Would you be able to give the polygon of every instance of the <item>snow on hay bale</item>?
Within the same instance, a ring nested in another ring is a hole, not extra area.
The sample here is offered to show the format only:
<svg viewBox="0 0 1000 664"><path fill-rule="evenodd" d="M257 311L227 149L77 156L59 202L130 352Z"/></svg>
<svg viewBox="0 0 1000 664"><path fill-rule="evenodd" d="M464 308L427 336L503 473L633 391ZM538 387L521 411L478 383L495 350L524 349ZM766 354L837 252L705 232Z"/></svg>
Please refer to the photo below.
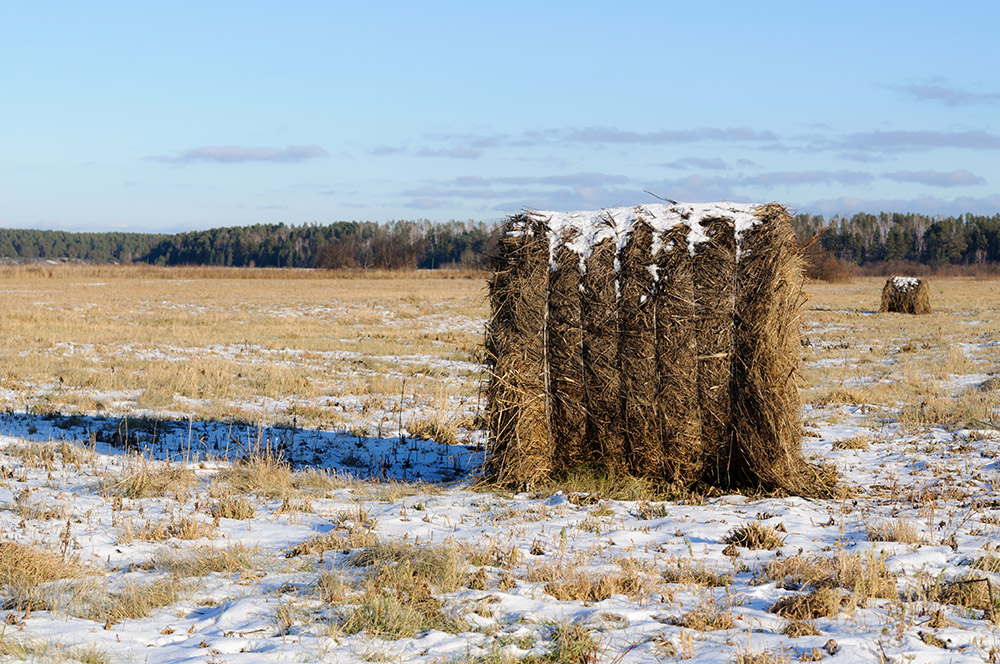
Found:
<svg viewBox="0 0 1000 664"><path fill-rule="evenodd" d="M644 475L666 483L714 485L817 494L827 486L801 455L800 408L796 378L802 268L787 210L776 203L759 206L726 204L658 205L569 213L527 211L509 219L499 244L496 269L490 284L491 315L486 344L489 371L487 417L491 436L485 471L488 478L503 485L528 487L571 470Z"/></svg>
<svg viewBox="0 0 1000 664"><path fill-rule="evenodd" d="M911 277L903 277L895 276L888 279L883 289L879 313L894 312L912 314L931 314L929 292L929 287L926 281Z"/></svg>

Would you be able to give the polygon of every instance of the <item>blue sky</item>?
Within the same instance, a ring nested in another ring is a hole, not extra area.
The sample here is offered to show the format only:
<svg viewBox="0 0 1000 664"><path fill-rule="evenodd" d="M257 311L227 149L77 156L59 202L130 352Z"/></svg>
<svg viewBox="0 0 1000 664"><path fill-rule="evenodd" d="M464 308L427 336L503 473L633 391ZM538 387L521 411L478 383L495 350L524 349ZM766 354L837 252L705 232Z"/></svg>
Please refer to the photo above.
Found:
<svg viewBox="0 0 1000 664"><path fill-rule="evenodd" d="M909 211L933 214L1000 213L1000 63L995 46L1000 4L989 2L730 2L302 2L99 2L24 2L0 1L0 227L88 230L173 231L257 223L408 219L495 220L526 207L565 210L656 202L644 189L677 201L780 201L803 212Z"/></svg>

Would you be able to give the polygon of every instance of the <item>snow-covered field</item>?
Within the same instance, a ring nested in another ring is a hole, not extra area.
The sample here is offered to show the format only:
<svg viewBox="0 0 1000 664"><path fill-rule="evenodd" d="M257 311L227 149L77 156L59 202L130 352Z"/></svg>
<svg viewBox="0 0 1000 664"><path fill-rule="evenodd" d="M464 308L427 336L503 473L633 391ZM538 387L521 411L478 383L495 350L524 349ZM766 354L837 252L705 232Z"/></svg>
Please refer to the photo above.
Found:
<svg viewBox="0 0 1000 664"><path fill-rule="evenodd" d="M504 662L792 662L1000 662L1000 457L996 347L1000 339L1000 290L997 283L945 283L931 292L936 313L923 318L872 314L881 284L865 279L849 286L812 286L803 329L804 452L812 461L836 467L843 492L833 500L727 495L672 500L608 499L589 493L551 491L511 495L480 489L473 480L483 454L481 434L465 431L443 443L413 436L406 426L419 402L385 394L385 413L346 399L346 425L331 429L184 419L173 402L168 413L26 413L9 394L0 428L0 657L10 660L108 662ZM475 381L466 363L433 361L442 381ZM193 361L181 347L160 350ZM278 452L293 465L290 470L273 461ZM80 339L62 339L67 349L82 347Z"/></svg>

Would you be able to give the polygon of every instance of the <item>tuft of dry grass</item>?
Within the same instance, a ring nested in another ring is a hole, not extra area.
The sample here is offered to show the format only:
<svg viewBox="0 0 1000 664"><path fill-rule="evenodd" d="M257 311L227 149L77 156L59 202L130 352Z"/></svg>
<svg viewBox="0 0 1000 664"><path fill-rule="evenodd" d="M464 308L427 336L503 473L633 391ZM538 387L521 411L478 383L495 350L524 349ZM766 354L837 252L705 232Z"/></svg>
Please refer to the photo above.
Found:
<svg viewBox="0 0 1000 664"><path fill-rule="evenodd" d="M951 604L984 612L985 616L994 620L1000 610L1000 597L995 594L996 590L986 576L980 573L972 572L967 572L950 581L937 585L930 594L931 598L944 604Z"/></svg>
<svg viewBox="0 0 1000 664"><path fill-rule="evenodd" d="M415 420L407 424L406 428L410 435L415 438L427 440L432 440L438 443L449 445L453 445L458 443L458 437L455 425L449 421L438 418L426 419Z"/></svg>
<svg viewBox="0 0 1000 664"><path fill-rule="evenodd" d="M187 585L175 578L166 578L147 583L130 581L120 590L108 592L106 588L92 586L78 600L82 605L79 609L69 608L71 613L91 620L117 622L148 617L156 610L173 604L179 600L187 589Z"/></svg>
<svg viewBox="0 0 1000 664"><path fill-rule="evenodd" d="M110 654L103 649L95 645L87 645L66 647L47 639L43 640L30 640L21 638L9 637L0 633L0 656L9 657L15 661L34 662L50 662L54 664L61 664L65 662L73 662L83 664L109 664L112 660Z"/></svg>
<svg viewBox="0 0 1000 664"><path fill-rule="evenodd" d="M865 435L860 435L854 437L836 440L832 444L832 448L838 450L868 450L872 441L871 436Z"/></svg>
<svg viewBox="0 0 1000 664"><path fill-rule="evenodd" d="M139 455L130 456L119 478L106 477L102 488L105 495L134 499L163 496L169 493L182 494L191 489L198 481L197 475L190 469L154 462L147 457Z"/></svg>
<svg viewBox="0 0 1000 664"><path fill-rule="evenodd" d="M731 530L722 540L728 544L753 550L764 549L770 550L781 546L785 540L778 534L777 526L765 525L758 519Z"/></svg>
<svg viewBox="0 0 1000 664"><path fill-rule="evenodd" d="M723 607L714 602L707 602L702 604L693 610L667 620L672 624L700 631L712 631L733 629L735 622L731 609Z"/></svg>
<svg viewBox="0 0 1000 664"><path fill-rule="evenodd" d="M65 557L30 546L3 540L0 544L0 587L5 585L21 589L33 588L51 581L70 578L77 578L96 572L78 563L65 560Z"/></svg>
<svg viewBox="0 0 1000 664"><path fill-rule="evenodd" d="M321 556L328 551L341 551L345 552L364 547L372 547L379 543L375 533L365 530L351 529L349 530L337 530L315 536L285 550L286 558L317 554Z"/></svg>
<svg viewBox="0 0 1000 664"><path fill-rule="evenodd" d="M805 636L816 636L821 634L820 630L810 622L799 620L791 620L782 630L782 634L791 638L797 638Z"/></svg>
<svg viewBox="0 0 1000 664"><path fill-rule="evenodd" d="M175 576L182 577L199 577L214 573L233 574L253 570L259 567L262 557L259 547L250 547L240 542L221 548L206 546L191 550L168 550L160 549L152 561L155 566Z"/></svg>
<svg viewBox="0 0 1000 664"><path fill-rule="evenodd" d="M464 629L464 624L459 620L446 614L440 601L432 596L433 592L451 592L462 586L466 578L465 562L455 547L428 547L394 543L381 543L358 550L346 561L352 566L365 568L368 576L363 593L357 598L347 598L353 605L342 617L337 627L344 634L364 633L389 640L410 637L430 629L437 629L454 633ZM328 595L330 600L340 603L345 590L340 584L331 582L329 586L334 591Z"/></svg>
<svg viewBox="0 0 1000 664"><path fill-rule="evenodd" d="M1000 555L994 554L989 554L976 558L971 563L971 567L974 569L996 574L1000 574Z"/></svg>
<svg viewBox="0 0 1000 664"><path fill-rule="evenodd" d="M224 518L238 520L245 520L253 517L255 513L255 509L250 501L246 496L235 493L227 493L219 495L210 508L210 514L217 519Z"/></svg>
<svg viewBox="0 0 1000 664"><path fill-rule="evenodd" d="M842 608L850 604L851 598L838 589L823 587L819 587L806 594L800 594L787 596L780 599L771 606L768 611L790 621L798 622L818 618L835 617Z"/></svg>
<svg viewBox="0 0 1000 664"><path fill-rule="evenodd" d="M362 548L350 556L347 562L352 566L366 568L369 576L379 587L388 587L408 591L420 588L435 588L442 592L451 592L462 586L466 578L466 563L456 546L421 546L396 542L376 544Z"/></svg>
<svg viewBox="0 0 1000 664"><path fill-rule="evenodd" d="M806 556L800 555L773 559L766 564L758 583L774 581L782 588L796 590L806 587L831 589L842 588L852 591L857 603L863 607L869 598L898 598L896 575L886 568L884 555L880 556L869 550L864 555L838 552L831 556Z"/></svg>
<svg viewBox="0 0 1000 664"><path fill-rule="evenodd" d="M884 519L865 524L869 541L897 542L911 544L920 543L920 533L911 521L900 519Z"/></svg>
<svg viewBox="0 0 1000 664"><path fill-rule="evenodd" d="M193 517L185 517L175 518L172 514L169 520L160 522L144 521L137 528L132 521L121 522L118 526L118 543L127 545L136 540L158 542L173 538L184 540L193 540L212 536L216 532L216 528L211 524Z"/></svg>
<svg viewBox="0 0 1000 664"><path fill-rule="evenodd" d="M620 572L606 573L595 573L575 564L544 564L528 569L527 581L544 583L544 591L560 601L598 602L615 595L625 595L633 599L648 597L659 590L661 584L657 578L654 570L644 570L636 565L621 565Z"/></svg>
<svg viewBox="0 0 1000 664"><path fill-rule="evenodd" d="M704 587L727 587L733 582L730 575L718 572L713 565L704 562L681 558L667 562L662 572L663 579L667 583L679 584L693 588Z"/></svg>

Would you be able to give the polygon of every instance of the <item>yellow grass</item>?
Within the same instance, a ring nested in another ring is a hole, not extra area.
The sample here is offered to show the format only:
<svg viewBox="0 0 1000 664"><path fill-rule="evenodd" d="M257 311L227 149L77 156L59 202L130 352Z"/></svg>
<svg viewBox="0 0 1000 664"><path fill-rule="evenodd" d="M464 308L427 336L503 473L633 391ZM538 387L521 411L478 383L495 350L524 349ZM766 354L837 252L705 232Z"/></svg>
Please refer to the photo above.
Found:
<svg viewBox="0 0 1000 664"><path fill-rule="evenodd" d="M236 420L349 430L374 426L372 413L383 413L381 426L407 428L414 435L458 439L473 422L458 412L460 402L475 403L481 381L476 369L487 310L484 275L465 273L336 273L309 271L88 266L0 267L0 339L0 386L14 396L0 397L0 408L46 412L123 415L137 411L183 413L197 419ZM989 418L996 390L955 390L951 380L959 374L1000 372L990 348L959 345L1000 340L1000 281L942 277L931 281L934 314L918 317L877 314L883 280L871 277L848 284L807 283L808 302L803 315L803 402L817 404L853 404L866 410L875 409L914 428L934 424L960 425ZM25 461L45 466L56 459L26 451ZM423 414L399 413L397 403L405 392L408 410L419 407ZM266 398L285 404L276 412L259 405ZM456 360L470 362L459 369L445 363Z"/></svg>
<svg viewBox="0 0 1000 664"><path fill-rule="evenodd" d="M5 339L0 351L0 386L22 395L6 406L48 412L120 415L137 409L182 412L201 419L279 420L301 426L350 427L350 413L339 400L343 395L396 396L403 392L432 407L475 394L477 382L471 375L443 381L440 361L469 360L477 356L485 310L483 275L460 272L360 274L306 271L88 266L0 267L0 338ZM252 404L263 397L291 399L291 406L273 418Z"/></svg>

